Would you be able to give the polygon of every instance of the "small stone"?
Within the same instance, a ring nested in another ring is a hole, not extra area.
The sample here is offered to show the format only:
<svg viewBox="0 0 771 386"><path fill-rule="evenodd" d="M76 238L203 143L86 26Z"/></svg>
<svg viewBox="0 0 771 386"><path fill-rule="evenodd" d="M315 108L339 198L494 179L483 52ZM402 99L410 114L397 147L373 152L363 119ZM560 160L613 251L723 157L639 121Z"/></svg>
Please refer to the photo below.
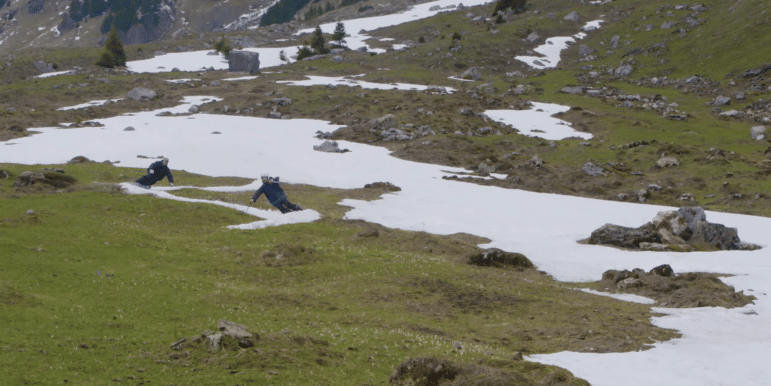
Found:
<svg viewBox="0 0 771 386"><path fill-rule="evenodd" d="M34 210L30 209L31 210L27 210L26 213L28 215L33 215L35 213Z"/></svg>

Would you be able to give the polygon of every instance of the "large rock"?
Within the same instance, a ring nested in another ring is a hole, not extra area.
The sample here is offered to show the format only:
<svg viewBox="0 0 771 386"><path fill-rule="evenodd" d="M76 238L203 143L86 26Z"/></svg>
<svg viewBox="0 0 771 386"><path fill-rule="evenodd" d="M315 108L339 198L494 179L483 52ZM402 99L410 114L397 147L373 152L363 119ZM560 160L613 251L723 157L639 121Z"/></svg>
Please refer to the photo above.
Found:
<svg viewBox="0 0 771 386"><path fill-rule="evenodd" d="M463 79L477 80L481 78L481 76L477 68L476 67L472 67L464 71L460 76L460 78Z"/></svg>
<svg viewBox="0 0 771 386"><path fill-rule="evenodd" d="M631 65L627 64L623 64L618 67L614 72L615 76L624 77L629 75L633 72L634 68Z"/></svg>
<svg viewBox="0 0 771 386"><path fill-rule="evenodd" d="M314 145L313 150L317 151L333 153L341 153L348 152L348 149L342 149L342 150L338 147L338 143L335 141L325 141L320 145Z"/></svg>
<svg viewBox="0 0 771 386"><path fill-rule="evenodd" d="M373 128L378 128L385 129L394 127L396 124L396 116L392 114L387 114L387 115L377 118L370 120L369 123Z"/></svg>
<svg viewBox="0 0 771 386"><path fill-rule="evenodd" d="M33 61L33 66L39 71L42 73L47 73L54 72L55 70L52 65L52 64L44 62L45 61L35 61L34 63Z"/></svg>
<svg viewBox="0 0 771 386"><path fill-rule="evenodd" d="M530 43L536 43L540 41L540 37L536 31L533 32L527 36L526 41Z"/></svg>
<svg viewBox="0 0 771 386"><path fill-rule="evenodd" d="M738 236L738 230L735 228L730 228L720 224L711 223L704 221L700 221L695 224L695 228L692 236L689 241L694 244L705 244L716 249L723 250L731 250L740 249L741 242Z"/></svg>
<svg viewBox="0 0 771 386"><path fill-rule="evenodd" d="M607 224L592 232L588 242L595 245L611 245L624 248L634 249L638 249L641 243L645 242L652 243L661 243L661 238L659 234L651 223L647 223L639 228L632 228L611 224Z"/></svg>
<svg viewBox="0 0 771 386"><path fill-rule="evenodd" d="M593 54L596 50L593 49L586 45L582 44L580 45L579 46L579 56L582 57L584 57Z"/></svg>
<svg viewBox="0 0 771 386"><path fill-rule="evenodd" d="M715 106L722 106L730 104L732 99L729 97L722 96L718 96L713 100L712 105Z"/></svg>
<svg viewBox="0 0 771 386"><path fill-rule="evenodd" d="M576 22L580 22L580 18L577 12L575 11L573 11L564 17L564 21L565 20Z"/></svg>
<svg viewBox="0 0 771 386"><path fill-rule="evenodd" d="M590 244L612 245L624 248L654 251L669 251L673 249L682 252L698 250L752 250L761 248L756 245L741 242L736 228L730 228L723 225L707 222L704 211L697 207L683 207L676 211L661 211L649 222L638 228L631 228L608 224L594 231L586 242Z"/></svg>
<svg viewBox="0 0 771 386"><path fill-rule="evenodd" d="M583 173L593 177L600 176L604 174L605 174L605 170L601 167L596 165L591 162L586 162L582 169Z"/></svg>
<svg viewBox="0 0 771 386"><path fill-rule="evenodd" d="M663 157L656 161L656 167L661 168L665 168L673 166L678 166L681 164L680 163L676 158L672 157Z"/></svg>
<svg viewBox="0 0 771 386"><path fill-rule="evenodd" d="M765 126L755 126L750 129L750 132L752 139L760 141L766 138L766 134L767 130Z"/></svg>
<svg viewBox="0 0 771 386"><path fill-rule="evenodd" d="M584 91L584 87L580 86L564 86L560 91L560 92L570 94L580 94Z"/></svg>
<svg viewBox="0 0 771 386"><path fill-rule="evenodd" d="M228 58L229 71L247 71L251 74L258 73L260 68L259 53L248 51L230 51Z"/></svg>
<svg viewBox="0 0 771 386"><path fill-rule="evenodd" d="M131 99L137 101L146 101L154 99L157 95L155 91L153 90L141 87L137 87L129 91L127 96Z"/></svg>

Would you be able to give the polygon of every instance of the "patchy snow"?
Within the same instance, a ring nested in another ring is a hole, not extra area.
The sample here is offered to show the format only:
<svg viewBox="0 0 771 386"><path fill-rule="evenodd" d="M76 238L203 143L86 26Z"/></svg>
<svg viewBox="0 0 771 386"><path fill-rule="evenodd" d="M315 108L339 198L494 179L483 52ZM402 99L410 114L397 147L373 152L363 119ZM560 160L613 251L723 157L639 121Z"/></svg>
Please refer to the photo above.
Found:
<svg viewBox="0 0 771 386"><path fill-rule="evenodd" d="M548 140L560 140L571 137L578 137L584 139L591 139L593 134L580 132L572 128L569 122L553 117L554 114L568 111L571 107L561 105L537 102L531 102L533 107L528 110L488 110L483 113L489 117L497 121L511 126L519 130L520 134L532 137L542 138Z"/></svg>
<svg viewBox="0 0 771 386"><path fill-rule="evenodd" d="M411 90L424 91L433 86L429 86L403 83L378 83L365 81L361 80L349 79L353 77L358 77L363 75L344 77L331 77L306 75L307 80L293 81L295 80L278 81L275 83L284 83L289 85L300 86L326 85L345 86L355 87L358 86L367 89L371 89L390 90L394 89L403 90ZM445 90L450 93L457 90L445 86Z"/></svg>
<svg viewBox="0 0 771 386"><path fill-rule="evenodd" d="M615 294L609 293L588 289L581 289L582 292L590 293L596 295L609 297L621 300L635 303L646 304L655 304L655 300L645 297L637 295L631 294Z"/></svg>
<svg viewBox="0 0 771 386"><path fill-rule="evenodd" d="M85 108L90 107L100 106L120 101L125 98L118 98L116 99L100 100L90 101L82 104L71 106L58 108L57 111L64 111L76 109L81 109Z"/></svg>
<svg viewBox="0 0 771 386"><path fill-rule="evenodd" d="M165 81L169 83L182 84L195 81L200 81L200 79L181 78L179 79L168 79Z"/></svg>
<svg viewBox="0 0 771 386"><path fill-rule="evenodd" d="M587 34L580 32L570 37L554 37L546 39L545 43L537 47L533 50L542 56L516 56L515 59L523 62L534 68L540 69L555 68L560 61L561 51L567 48L578 40L583 39ZM587 22L582 28L582 30L592 30L598 28L603 21L601 20Z"/></svg>

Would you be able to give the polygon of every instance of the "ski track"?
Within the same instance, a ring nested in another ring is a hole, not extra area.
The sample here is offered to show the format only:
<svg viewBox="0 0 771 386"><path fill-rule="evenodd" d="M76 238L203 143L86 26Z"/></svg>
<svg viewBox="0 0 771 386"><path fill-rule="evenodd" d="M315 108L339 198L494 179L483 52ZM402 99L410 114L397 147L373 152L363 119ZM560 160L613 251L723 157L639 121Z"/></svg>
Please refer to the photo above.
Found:
<svg viewBox="0 0 771 386"><path fill-rule="evenodd" d="M196 199L175 196L169 192L182 189L194 189L217 192L250 192L260 187L256 181L255 183L241 187L221 187L201 188L190 186L160 187L156 187L149 189L142 188L131 183L121 183L120 185L125 193L135 195L152 195L159 198L191 203L208 204L216 205L246 213L255 217L263 218L263 220L245 224L233 225L228 226L229 229L233 229L252 230L291 224L306 223L314 222L321 218L320 214L314 210L308 209L298 212L292 212L284 214L277 210L268 210L214 200Z"/></svg>

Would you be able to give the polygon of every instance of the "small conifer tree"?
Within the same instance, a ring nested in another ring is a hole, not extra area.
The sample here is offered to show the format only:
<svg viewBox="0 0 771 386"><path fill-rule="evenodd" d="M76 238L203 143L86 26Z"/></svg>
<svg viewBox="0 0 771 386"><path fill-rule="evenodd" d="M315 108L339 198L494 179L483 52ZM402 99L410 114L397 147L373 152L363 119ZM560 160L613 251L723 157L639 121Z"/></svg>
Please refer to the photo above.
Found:
<svg viewBox="0 0 771 386"><path fill-rule="evenodd" d="M313 52L309 47L304 44L302 46L298 48L297 59L295 60L299 61L307 57L313 56Z"/></svg>
<svg viewBox="0 0 771 386"><path fill-rule="evenodd" d="M335 29L333 33L332 40L337 42L336 44L341 47L345 45L347 43L346 42L344 38L346 34L345 27L343 23L342 22L338 22Z"/></svg>
<svg viewBox="0 0 771 386"><path fill-rule="evenodd" d="M126 66L126 54L122 43L119 37L116 27L113 25L109 33L104 46L106 50L101 54L100 58L96 64L99 66L107 68L122 67Z"/></svg>
<svg viewBox="0 0 771 386"><path fill-rule="evenodd" d="M322 55L328 53L328 49L324 46L326 42L322 34L320 26L317 26L313 33L310 44L310 47L316 55Z"/></svg>

